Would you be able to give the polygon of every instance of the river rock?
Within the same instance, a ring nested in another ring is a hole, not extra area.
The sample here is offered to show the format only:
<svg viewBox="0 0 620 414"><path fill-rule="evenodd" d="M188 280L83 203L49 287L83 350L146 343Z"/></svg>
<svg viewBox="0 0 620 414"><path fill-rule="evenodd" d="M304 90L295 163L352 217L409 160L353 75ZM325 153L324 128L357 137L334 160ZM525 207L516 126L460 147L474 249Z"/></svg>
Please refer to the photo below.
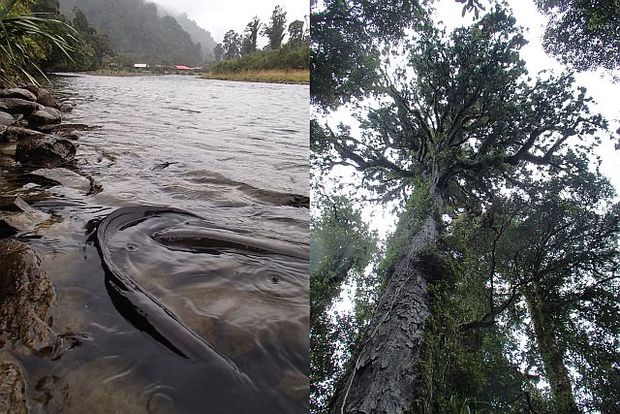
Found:
<svg viewBox="0 0 620 414"><path fill-rule="evenodd" d="M50 125L45 125L38 128L40 130L47 133L68 131L72 132L76 131L89 130L100 128L99 126L90 126L85 124L73 123L62 123L64 124Z"/></svg>
<svg viewBox="0 0 620 414"><path fill-rule="evenodd" d="M4 141L0 140L0 142L15 142L27 139L44 138L45 134L25 128L16 126L11 126L6 129Z"/></svg>
<svg viewBox="0 0 620 414"><path fill-rule="evenodd" d="M12 88L8 89L0 89L0 98L18 98L30 101L36 101L37 97L33 93L26 89L20 88Z"/></svg>
<svg viewBox="0 0 620 414"><path fill-rule="evenodd" d="M38 353L51 353L57 348L59 340L47 323L49 310L55 296L53 289L42 266L40 259L28 244L14 239L1 239L0 244L0 291L0 337L3 341L10 340L18 340L25 346Z"/></svg>
<svg viewBox="0 0 620 414"><path fill-rule="evenodd" d="M62 114L58 109L50 107L46 107L36 111L30 116L28 120L30 125L35 127L45 125L49 125L60 124L62 120Z"/></svg>
<svg viewBox="0 0 620 414"><path fill-rule="evenodd" d="M15 118L10 114L6 112L0 111L0 126L9 126L15 123Z"/></svg>
<svg viewBox="0 0 620 414"><path fill-rule="evenodd" d="M49 90L43 88L39 88L37 95L37 101L38 103L47 107L60 108L60 103Z"/></svg>
<svg viewBox="0 0 620 414"><path fill-rule="evenodd" d="M14 235L18 233L22 233L31 232L35 230L37 226L49 220L51 216L36 209L27 204L24 200L17 196L0 196L0 236L5 235Z"/></svg>
<svg viewBox="0 0 620 414"><path fill-rule="evenodd" d="M25 385L21 371L18 365L13 362L2 362L0 365L0 414L27 414L28 410L25 392Z"/></svg>
<svg viewBox="0 0 620 414"><path fill-rule="evenodd" d="M16 160L25 165L52 168L62 165L74 159L76 154L76 146L68 140L49 136L45 136L38 138L31 138L19 141L16 148Z"/></svg>
<svg viewBox="0 0 620 414"><path fill-rule="evenodd" d="M0 103L4 104L3 106L7 108L2 110L11 114L22 114L26 117L28 117L36 111L43 107L38 103L18 98L0 98Z"/></svg>
<svg viewBox="0 0 620 414"><path fill-rule="evenodd" d="M64 131L59 134L58 135L63 138L71 140L77 140L80 138L79 134L76 133L71 131Z"/></svg>
<svg viewBox="0 0 620 414"><path fill-rule="evenodd" d="M62 103L60 106L60 111L64 113L69 113L73 111L73 105L69 103Z"/></svg>
<svg viewBox="0 0 620 414"><path fill-rule="evenodd" d="M91 190L91 181L87 178L72 171L65 168L55 168L51 169L39 169L32 172L29 174L32 175L41 177L57 183L65 187L71 188L87 192Z"/></svg>

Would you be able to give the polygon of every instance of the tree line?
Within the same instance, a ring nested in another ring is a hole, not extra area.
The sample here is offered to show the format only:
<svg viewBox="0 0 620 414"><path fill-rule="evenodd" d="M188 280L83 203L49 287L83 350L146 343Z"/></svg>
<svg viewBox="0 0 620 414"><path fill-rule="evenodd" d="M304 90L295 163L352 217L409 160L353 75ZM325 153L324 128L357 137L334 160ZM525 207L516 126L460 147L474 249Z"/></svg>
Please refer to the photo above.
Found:
<svg viewBox="0 0 620 414"><path fill-rule="evenodd" d="M620 205L613 186L601 173L596 148L610 136L608 120L593 110L593 101L570 73L530 75L520 54L526 40L512 13L502 2L460 0L464 13L475 12L475 23L449 32L432 18L432 2L394 0L379 2L327 0L312 10L311 99L315 109L311 125L314 204L311 226L311 410L315 413L472 413L615 413L620 411L620 266ZM615 1L595 10L583 1L536 2L549 18L544 44L549 52L562 51L564 63L583 70L582 59L573 60L585 42L618 41L612 30L618 21ZM399 218L396 229L382 245L362 218L360 207L368 203L397 207ZM329 182L333 170L346 165L353 173L356 193L348 195L343 186ZM341 313L334 307L344 286L356 286L351 313ZM334 125L329 114L347 104L354 123ZM588 51L603 58L608 50L604 47ZM394 62L395 49L406 58Z"/></svg>
<svg viewBox="0 0 620 414"><path fill-rule="evenodd" d="M242 35L231 29L225 33L222 43L216 45L213 52L216 64L212 70L221 71L258 70L264 69L291 68L307 69L309 64L309 33L304 20L293 20L287 27L287 12L280 6L276 6L273 11L269 22L261 24L260 19L255 16L247 25ZM265 36L268 40L268 45L261 51L257 46L259 35ZM288 33L288 41L283 44L284 38Z"/></svg>

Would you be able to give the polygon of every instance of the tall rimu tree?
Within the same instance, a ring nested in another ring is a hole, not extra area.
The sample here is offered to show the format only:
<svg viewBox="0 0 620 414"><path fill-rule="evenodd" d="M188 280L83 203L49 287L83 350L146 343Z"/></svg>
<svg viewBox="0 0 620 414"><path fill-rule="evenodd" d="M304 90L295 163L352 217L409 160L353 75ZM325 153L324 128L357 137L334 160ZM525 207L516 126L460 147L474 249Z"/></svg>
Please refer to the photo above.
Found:
<svg viewBox="0 0 620 414"><path fill-rule="evenodd" d="M518 53L526 42L513 17L499 6L471 27L457 29L448 36L431 25L424 25L407 44L409 56L406 67L391 73L377 72L379 81L369 86L382 99L366 113L357 113L362 134L354 136L346 126L334 131L316 120L312 122L311 137L316 161L328 166L343 164L355 167L367 187L385 200L399 200L411 207L403 213L399 255L387 270L382 294L375 314L365 332L364 338L334 396L331 411L335 413L351 412L400 413L409 411L418 396L419 367L418 359L425 322L429 314L428 283L442 277L442 267L431 266L444 225L442 218L445 212L480 205L480 199L491 199L507 181L513 182L537 169L541 173L576 168L567 155L569 143L573 152L582 153L590 150L584 139L606 125L601 116L591 114L585 90L575 88L572 75L540 77L532 82Z"/></svg>

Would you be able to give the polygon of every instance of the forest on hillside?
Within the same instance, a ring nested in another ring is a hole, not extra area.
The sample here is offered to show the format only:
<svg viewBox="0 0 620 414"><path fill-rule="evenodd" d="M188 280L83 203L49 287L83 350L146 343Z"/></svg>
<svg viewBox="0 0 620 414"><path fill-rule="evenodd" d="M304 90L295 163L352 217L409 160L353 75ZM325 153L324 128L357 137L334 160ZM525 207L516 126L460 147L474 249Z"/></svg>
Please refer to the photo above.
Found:
<svg viewBox="0 0 620 414"><path fill-rule="evenodd" d="M203 64L205 59L201 45L195 42L174 17L168 15L160 16L156 5L142 0L110 0L106 1L92 0L60 0L61 8L66 15L72 16L74 8L81 10L86 16L94 28L99 32L107 35L111 46L118 54L126 55L131 59L154 64L178 64L194 66Z"/></svg>
<svg viewBox="0 0 620 414"><path fill-rule="evenodd" d="M167 11L160 10L160 15L169 15L175 18L177 22L190 36L193 42L200 44L204 59L211 62L213 59L213 49L217 45L210 32L201 27L193 20L188 17L185 13L177 15Z"/></svg>
<svg viewBox="0 0 620 414"><path fill-rule="evenodd" d="M506 2L489 0L447 0L462 11L464 26L450 29L437 20L433 1L391 0L380 2L327 0L312 2L311 77L311 148L313 200L311 230L311 409L313 413L560 413L620 413L620 205L615 187L601 172L600 148L604 140L615 139L608 119L597 112L591 95L576 79L574 72L591 69L618 70L620 7L616 1L535 1L545 19L544 50L564 65L564 71L528 72L523 52L527 37ZM383 242L363 212L369 205L398 214L396 229Z"/></svg>

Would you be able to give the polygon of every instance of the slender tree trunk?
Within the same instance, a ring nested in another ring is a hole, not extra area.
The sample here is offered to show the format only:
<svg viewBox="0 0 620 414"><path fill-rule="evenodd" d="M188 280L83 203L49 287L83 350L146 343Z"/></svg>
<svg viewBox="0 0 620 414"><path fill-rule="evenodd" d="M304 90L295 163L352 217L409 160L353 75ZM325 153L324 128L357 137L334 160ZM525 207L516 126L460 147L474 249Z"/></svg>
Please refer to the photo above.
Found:
<svg viewBox="0 0 620 414"><path fill-rule="evenodd" d="M421 347L425 323L429 315L429 300L426 281L437 277L424 263L429 251L436 246L438 235L437 213L442 209L442 198L434 192L431 201L431 207L426 217L417 217L414 210L408 218L408 224L419 223L415 228L408 245L389 276L386 287L379 301L378 307L365 332L361 347L354 356L353 362L343 380L339 383L330 405L330 413L335 414L351 413L394 414L409 412L418 394L419 368L418 359Z"/></svg>
<svg viewBox="0 0 620 414"><path fill-rule="evenodd" d="M580 412L577 407L573 393L570 380L567 369L563 361L563 354L558 345L556 339L552 321L549 317L549 310L542 295L541 289L538 283L533 283L533 286L523 291L534 329L536 340L542 360L545 373L550 385L553 402L558 413L567 414L579 414Z"/></svg>

